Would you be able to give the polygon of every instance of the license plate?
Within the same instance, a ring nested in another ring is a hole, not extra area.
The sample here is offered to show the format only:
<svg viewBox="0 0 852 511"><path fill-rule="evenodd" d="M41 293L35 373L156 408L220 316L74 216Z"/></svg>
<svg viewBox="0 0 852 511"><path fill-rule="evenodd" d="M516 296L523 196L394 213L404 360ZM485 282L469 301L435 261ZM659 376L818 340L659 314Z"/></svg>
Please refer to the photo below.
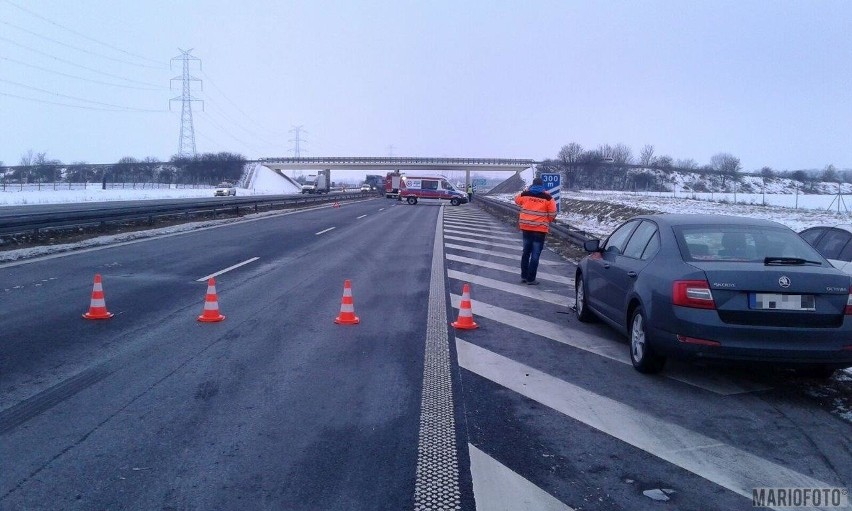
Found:
<svg viewBox="0 0 852 511"><path fill-rule="evenodd" d="M749 304L751 309L767 310L815 310L815 300L813 295L782 294L774 293L750 293L749 298Z"/></svg>

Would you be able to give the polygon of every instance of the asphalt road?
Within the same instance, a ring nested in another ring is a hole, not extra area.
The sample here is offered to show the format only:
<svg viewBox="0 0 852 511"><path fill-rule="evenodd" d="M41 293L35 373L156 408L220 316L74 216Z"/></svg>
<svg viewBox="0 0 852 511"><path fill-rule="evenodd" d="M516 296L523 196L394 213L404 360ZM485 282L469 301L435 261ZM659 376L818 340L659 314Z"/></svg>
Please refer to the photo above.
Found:
<svg viewBox="0 0 852 511"><path fill-rule="evenodd" d="M580 324L572 314L572 265L546 251L538 287L521 285L516 270L520 243L516 232L469 205L456 208L372 199L328 207L0 267L0 509L442 509L702 509L752 509L751 487L852 486L852 426L806 399L783 392L775 376L674 364L660 376L641 376L628 365L626 343L604 325ZM208 275L237 266L215 277L223 323L199 324ZM110 320L97 322L80 318L88 308L94 273L101 273ZM470 283L477 330L455 330L447 324L457 318L462 283ZM358 326L336 325L345 279L351 279ZM669 502L655 502L641 492L665 488Z"/></svg>

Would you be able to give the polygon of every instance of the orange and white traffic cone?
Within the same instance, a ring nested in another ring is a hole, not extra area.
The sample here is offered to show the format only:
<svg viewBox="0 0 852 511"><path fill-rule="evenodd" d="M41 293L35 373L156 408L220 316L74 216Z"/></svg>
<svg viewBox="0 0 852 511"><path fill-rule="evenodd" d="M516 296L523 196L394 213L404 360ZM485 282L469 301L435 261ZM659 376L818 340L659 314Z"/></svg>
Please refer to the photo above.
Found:
<svg viewBox="0 0 852 511"><path fill-rule="evenodd" d="M334 321L335 323L348 325L357 324L361 321L354 313L354 304L353 300L350 280L346 279L344 282L344 287L339 316Z"/></svg>
<svg viewBox="0 0 852 511"><path fill-rule="evenodd" d="M94 279L93 290L91 296L90 307L88 312L83 314L82 317L86 319L95 320L109 319L114 316L112 313L108 312L106 308L101 276L100 274L95 274Z"/></svg>
<svg viewBox="0 0 852 511"><path fill-rule="evenodd" d="M211 278L208 281L208 286L202 315L198 316L197 320L201 322L218 322L224 320L225 316L220 314L219 310L217 294L215 287L215 279Z"/></svg>
<svg viewBox="0 0 852 511"><path fill-rule="evenodd" d="M452 326L458 329L475 329L479 327L473 320L470 296L470 288L468 283L465 283L463 287L463 293L460 305L458 317L456 321L452 323Z"/></svg>
<svg viewBox="0 0 852 511"><path fill-rule="evenodd" d="M333 207L336 208L340 208L340 204L339 201L335 201Z"/></svg>

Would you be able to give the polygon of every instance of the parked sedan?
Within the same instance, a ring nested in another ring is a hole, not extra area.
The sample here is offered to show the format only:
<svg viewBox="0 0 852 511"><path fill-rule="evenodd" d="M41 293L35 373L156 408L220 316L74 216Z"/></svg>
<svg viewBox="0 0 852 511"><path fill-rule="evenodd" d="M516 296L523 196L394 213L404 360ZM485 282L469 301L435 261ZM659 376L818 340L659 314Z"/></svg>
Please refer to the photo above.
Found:
<svg viewBox="0 0 852 511"><path fill-rule="evenodd" d="M666 214L635 217L620 226L602 243L595 239L584 245L591 254L581 260L576 271L576 311L581 322L599 318L628 336L632 363L639 372L650 373L661 371L668 356L690 359L761 362L796 368L813 376L829 376L835 369L852 366L852 279L834 267L795 232L775 222L717 215L686 215Z"/></svg>
<svg viewBox="0 0 852 511"><path fill-rule="evenodd" d="M852 274L852 225L838 225L836 226L821 226L813 227L803 230L799 234L802 238L812 246L834 266L848 274Z"/></svg>

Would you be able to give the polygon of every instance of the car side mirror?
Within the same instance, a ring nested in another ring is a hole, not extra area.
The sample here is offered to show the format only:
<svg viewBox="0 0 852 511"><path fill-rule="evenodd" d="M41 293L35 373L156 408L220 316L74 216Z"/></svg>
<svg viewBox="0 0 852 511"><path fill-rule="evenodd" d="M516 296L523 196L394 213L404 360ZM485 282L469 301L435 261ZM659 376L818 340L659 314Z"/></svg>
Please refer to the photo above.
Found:
<svg viewBox="0 0 852 511"><path fill-rule="evenodd" d="M600 245L600 239L593 239L584 241L583 246L584 250L588 252L595 252L599 251Z"/></svg>

